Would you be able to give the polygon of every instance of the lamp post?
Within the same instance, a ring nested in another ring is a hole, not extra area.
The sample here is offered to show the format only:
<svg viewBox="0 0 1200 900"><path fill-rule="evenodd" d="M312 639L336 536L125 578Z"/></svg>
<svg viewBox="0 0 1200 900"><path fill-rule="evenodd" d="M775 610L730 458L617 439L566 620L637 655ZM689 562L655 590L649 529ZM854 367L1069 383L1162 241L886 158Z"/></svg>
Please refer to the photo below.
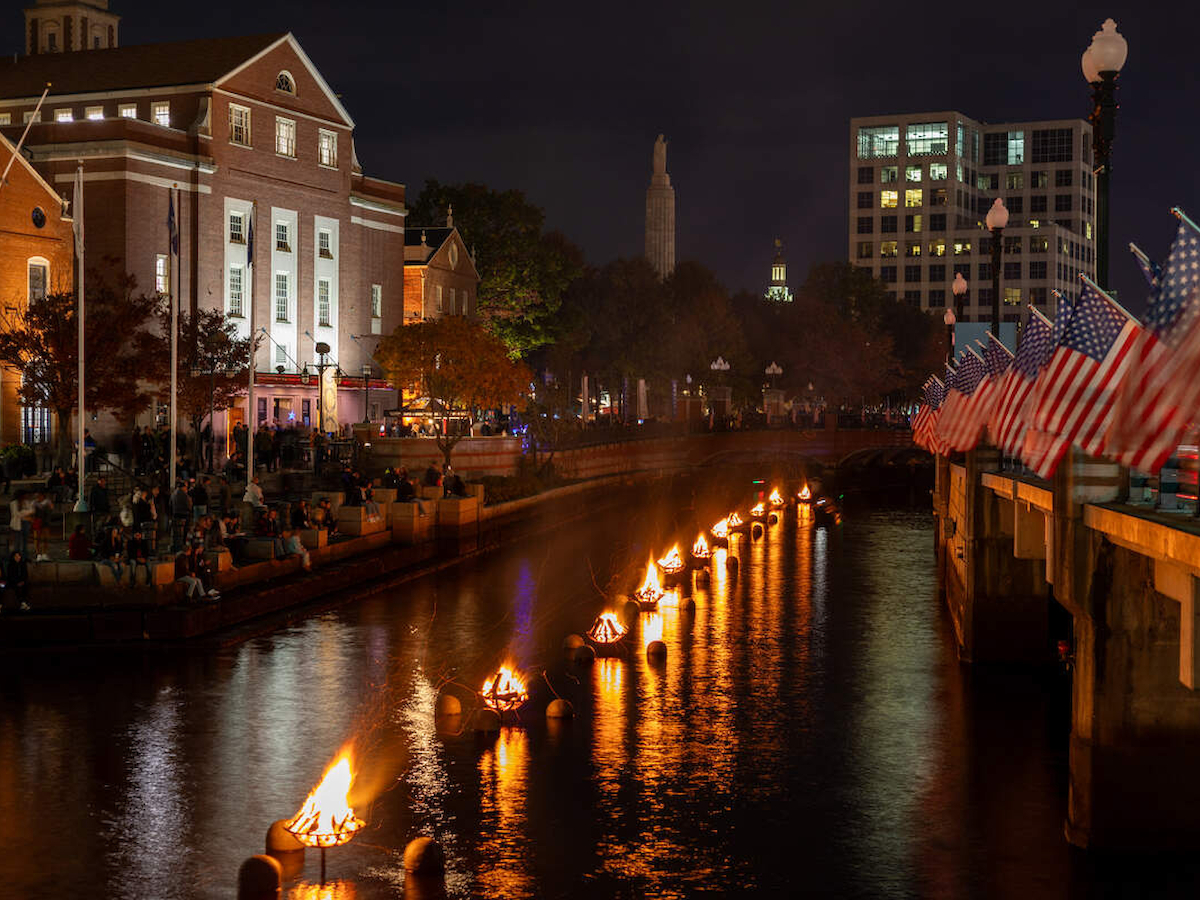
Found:
<svg viewBox="0 0 1200 900"><path fill-rule="evenodd" d="M951 362L954 356L955 340L954 327L957 320L953 309L947 307L944 313L943 320L947 328L947 361Z"/></svg>
<svg viewBox="0 0 1200 900"><path fill-rule="evenodd" d="M1128 47L1125 39L1117 30L1115 20L1108 18L1094 35L1091 44L1083 53L1081 63L1084 77L1092 87L1093 108L1088 120L1093 125L1093 145L1095 153L1096 193L1096 280L1101 288L1109 289L1109 177L1111 169L1111 153L1115 130L1115 116L1118 106L1115 95L1118 75L1126 60Z"/></svg>
<svg viewBox="0 0 1200 900"><path fill-rule="evenodd" d="M993 286L992 309L992 329L994 334L1000 336L1000 275L1002 234L1010 216L1001 198L997 197L986 216L986 224L992 235L992 278Z"/></svg>
<svg viewBox="0 0 1200 900"><path fill-rule="evenodd" d="M363 364L362 369L364 380L365 395L364 398L364 424L369 424L371 420L370 415L369 401L370 381L372 370L370 364Z"/></svg>
<svg viewBox="0 0 1200 900"><path fill-rule="evenodd" d="M316 342L314 349L318 356L318 360L314 367L317 373L318 427L319 441L314 448L314 470L320 473L323 453L323 444L325 436L324 419L324 404L323 375L326 370L335 366L326 361L326 356L330 351L329 345L324 342ZM302 384L307 386L311 378L306 362L302 368L300 379Z"/></svg>

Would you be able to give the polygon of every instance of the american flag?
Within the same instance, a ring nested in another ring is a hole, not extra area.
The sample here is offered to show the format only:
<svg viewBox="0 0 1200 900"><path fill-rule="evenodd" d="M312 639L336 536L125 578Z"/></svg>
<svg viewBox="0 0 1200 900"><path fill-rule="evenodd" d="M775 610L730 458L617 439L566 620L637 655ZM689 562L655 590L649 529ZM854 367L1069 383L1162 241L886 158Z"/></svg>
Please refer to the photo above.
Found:
<svg viewBox="0 0 1200 900"><path fill-rule="evenodd" d="M944 393L944 384L935 376L931 376L924 385L924 402L920 407L913 423L913 439L917 445L933 452L933 431L936 420L937 410L942 400Z"/></svg>
<svg viewBox="0 0 1200 900"><path fill-rule="evenodd" d="M1128 247L1135 257L1143 273L1152 289L1152 295L1157 292L1161 284L1162 268L1156 263L1135 244L1131 242Z"/></svg>
<svg viewBox="0 0 1200 900"><path fill-rule="evenodd" d="M1133 356L1141 329L1137 322L1085 277L1085 286L1074 306L1050 361L1039 378L1033 399L1031 430L1042 434L1027 435L1023 454L1028 465L1044 478L1051 476L1067 447L1076 442L1088 454L1100 455L1110 432L1116 400L1116 391Z"/></svg>
<svg viewBox="0 0 1200 900"><path fill-rule="evenodd" d="M948 386L947 395L940 412L937 425L937 436L942 445L951 450L964 450L974 446L969 430L971 422L970 409L972 400L983 379L985 372L983 360L969 347L963 351L953 380Z"/></svg>
<svg viewBox="0 0 1200 900"><path fill-rule="evenodd" d="M960 403L958 410L959 423L956 428L957 443L951 446L956 450L970 450L976 446L994 407L1001 382L1011 363L1013 355L998 339L988 331L988 346L981 345L983 365L983 377L974 392Z"/></svg>
<svg viewBox="0 0 1200 900"><path fill-rule="evenodd" d="M1144 330L1135 354L1135 364L1120 387L1116 423L1106 447L1106 454L1130 467L1149 472L1158 471L1174 451L1185 428L1200 406L1200 298L1200 233L1183 215L1172 250L1162 271L1160 288L1151 293Z"/></svg>
<svg viewBox="0 0 1200 900"><path fill-rule="evenodd" d="M993 442L1009 456L1020 456L1027 424L1025 404L1040 371L1049 359L1053 345L1051 324L1038 310L1031 310L1030 316L1022 332L1014 360L998 387L998 397L989 420L989 428Z"/></svg>

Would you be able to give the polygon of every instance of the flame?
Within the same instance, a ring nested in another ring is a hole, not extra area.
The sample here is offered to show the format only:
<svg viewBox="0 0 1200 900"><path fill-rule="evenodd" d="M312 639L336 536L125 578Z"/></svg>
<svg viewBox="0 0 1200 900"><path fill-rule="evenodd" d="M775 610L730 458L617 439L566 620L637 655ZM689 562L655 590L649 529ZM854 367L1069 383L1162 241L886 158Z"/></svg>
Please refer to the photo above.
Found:
<svg viewBox="0 0 1200 900"><path fill-rule="evenodd" d="M811 493L809 488L806 483L801 490L798 495L799 499L803 501L807 501L811 499Z"/></svg>
<svg viewBox="0 0 1200 900"><path fill-rule="evenodd" d="M712 526L711 532L716 539L727 539L728 533L729 523L727 519L722 519Z"/></svg>
<svg viewBox="0 0 1200 900"><path fill-rule="evenodd" d="M648 561L646 576L641 586L636 593L640 597L658 597L662 595L663 591L659 581L657 567L652 557Z"/></svg>
<svg viewBox="0 0 1200 900"><path fill-rule="evenodd" d="M597 618L588 632L588 636L598 643L613 643L622 639L627 634L627 629L619 620L616 614L612 612L604 612Z"/></svg>
<svg viewBox="0 0 1200 900"><path fill-rule="evenodd" d="M750 509L750 515L753 517L759 517L765 515L765 505L761 502Z"/></svg>
<svg viewBox="0 0 1200 900"><path fill-rule="evenodd" d="M734 528L743 524L743 521L737 513L733 511L727 519L728 528Z"/></svg>
<svg viewBox="0 0 1200 900"><path fill-rule="evenodd" d="M710 555L710 550L702 532L698 536L692 548L692 555L698 558L708 558Z"/></svg>
<svg viewBox="0 0 1200 900"><path fill-rule="evenodd" d="M684 563L679 551L678 545L675 545L662 559L658 560L658 565L661 566L666 573L671 574L677 573L683 569Z"/></svg>
<svg viewBox="0 0 1200 900"><path fill-rule="evenodd" d="M509 665L503 665L496 674L485 680L482 691L482 698L485 705L498 712L513 711L528 702L529 696L524 681Z"/></svg>
<svg viewBox="0 0 1200 900"><path fill-rule="evenodd" d="M356 817L348 803L348 794L354 779L351 754L346 750L327 770L318 786L310 793L299 811L285 826L304 846L327 848L347 843L366 823Z"/></svg>
<svg viewBox="0 0 1200 900"><path fill-rule="evenodd" d="M779 488L773 488L768 500L773 507L782 507L784 504L784 500L778 489Z"/></svg>

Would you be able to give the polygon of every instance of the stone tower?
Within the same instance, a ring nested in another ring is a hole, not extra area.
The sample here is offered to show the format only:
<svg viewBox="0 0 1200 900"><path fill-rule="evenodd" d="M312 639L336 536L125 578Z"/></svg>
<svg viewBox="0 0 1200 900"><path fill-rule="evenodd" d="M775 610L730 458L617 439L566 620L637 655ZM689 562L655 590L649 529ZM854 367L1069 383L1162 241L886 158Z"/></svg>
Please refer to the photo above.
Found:
<svg viewBox="0 0 1200 900"><path fill-rule="evenodd" d="M118 46L118 33L119 17L108 10L108 0L35 0L34 6L25 10L25 55L113 48Z"/></svg>
<svg viewBox="0 0 1200 900"><path fill-rule="evenodd" d="M654 144L652 178L646 197L645 242L645 256L662 279L673 273L676 261L675 240L675 193L666 170L666 141L661 133Z"/></svg>

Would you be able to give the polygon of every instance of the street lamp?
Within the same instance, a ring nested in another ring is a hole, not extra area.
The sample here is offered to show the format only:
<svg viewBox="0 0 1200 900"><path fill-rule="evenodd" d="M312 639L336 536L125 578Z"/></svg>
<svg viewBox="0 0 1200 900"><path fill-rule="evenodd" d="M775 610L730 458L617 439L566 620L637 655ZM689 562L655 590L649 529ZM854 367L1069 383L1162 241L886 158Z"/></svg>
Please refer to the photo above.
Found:
<svg viewBox="0 0 1200 900"><path fill-rule="evenodd" d="M954 356L954 346L955 342L954 327L957 320L953 309L947 307L943 317L943 321L947 327L948 349L948 361L952 361Z"/></svg>
<svg viewBox="0 0 1200 900"><path fill-rule="evenodd" d="M314 465L315 471L320 472L323 452L322 450L325 433L324 424L324 404L323 375L328 368L334 368L335 364L326 362L326 356L330 351L330 346L324 342L316 342L314 350L318 356L318 361L314 366L317 372L318 430L320 437L319 441L314 448ZM310 383L311 377L307 363L304 363L300 376L301 383L306 386Z"/></svg>
<svg viewBox="0 0 1200 900"><path fill-rule="evenodd" d="M365 396L364 399L364 424L369 424L371 420L369 412L369 401L370 379L372 372L371 364L365 364L361 367L364 379Z"/></svg>
<svg viewBox="0 0 1200 900"><path fill-rule="evenodd" d="M992 235L992 276L993 286L992 309L992 329L994 334L1000 336L1000 276L1002 232L1008 222L1009 214L1001 198L997 197L986 216L986 224Z"/></svg>
<svg viewBox="0 0 1200 900"><path fill-rule="evenodd" d="M1108 18L1094 35L1091 44L1082 54L1081 65L1084 77L1093 89L1093 108L1088 120L1093 125L1093 144L1095 153L1096 191L1096 274L1098 285L1108 290L1109 208L1109 178L1111 167L1111 153L1115 132L1115 114L1118 106L1115 96L1117 77L1126 60L1128 47L1126 40L1118 31L1114 19Z"/></svg>

